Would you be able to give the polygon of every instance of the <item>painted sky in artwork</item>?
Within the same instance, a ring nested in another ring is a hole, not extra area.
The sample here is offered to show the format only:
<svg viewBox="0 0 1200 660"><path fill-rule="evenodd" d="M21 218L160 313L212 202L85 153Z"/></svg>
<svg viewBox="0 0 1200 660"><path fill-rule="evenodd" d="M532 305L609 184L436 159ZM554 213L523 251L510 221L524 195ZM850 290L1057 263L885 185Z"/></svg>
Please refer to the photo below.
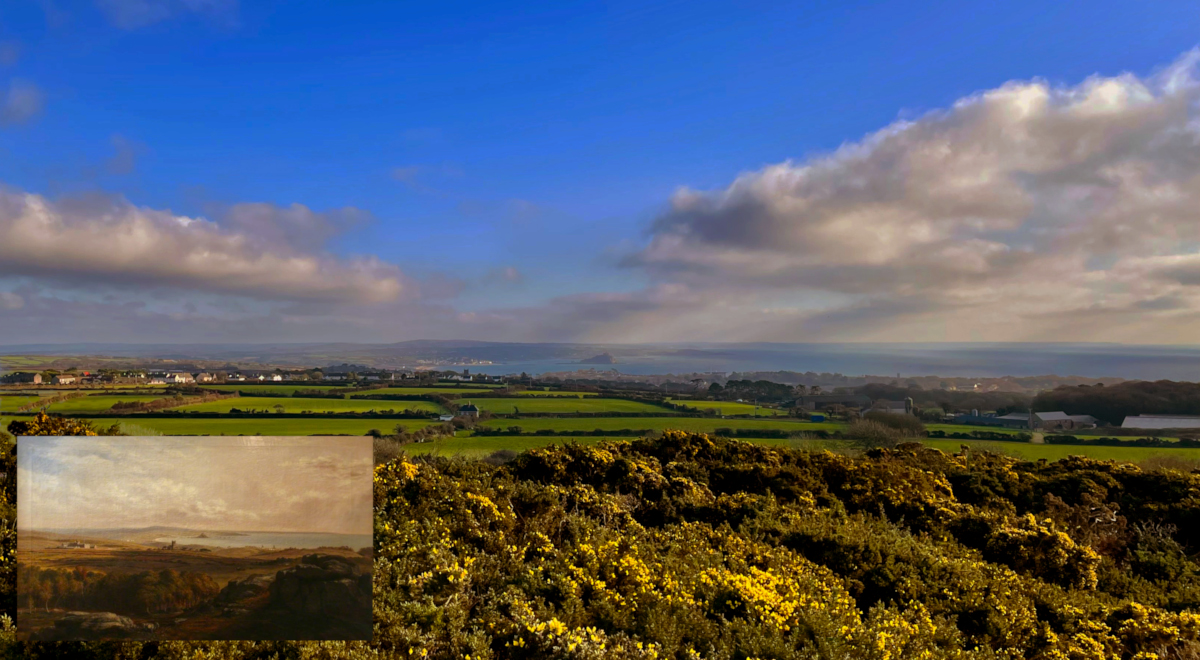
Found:
<svg viewBox="0 0 1200 660"><path fill-rule="evenodd" d="M1102 341L1159 344L1194 343L1200 319L1200 16L1191 2L884 2L593 2L285 3L274 0L17 0L0 6L0 344L64 342L395 341L424 338L523 341L886 341L897 342Z"/></svg>
<svg viewBox="0 0 1200 660"><path fill-rule="evenodd" d="M216 530L370 534L372 530L372 446L369 439L328 437L263 438L247 437L89 437L71 438L33 437L18 439L18 523L21 529L110 529L161 526Z"/></svg>

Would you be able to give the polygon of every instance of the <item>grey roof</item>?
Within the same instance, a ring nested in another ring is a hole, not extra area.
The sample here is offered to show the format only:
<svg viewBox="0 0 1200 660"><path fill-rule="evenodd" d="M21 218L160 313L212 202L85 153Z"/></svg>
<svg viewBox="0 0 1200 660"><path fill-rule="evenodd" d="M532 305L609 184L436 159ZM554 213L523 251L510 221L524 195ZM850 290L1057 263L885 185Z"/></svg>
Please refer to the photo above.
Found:
<svg viewBox="0 0 1200 660"><path fill-rule="evenodd" d="M1012 413L1001 416L995 418L998 419L1020 421L1028 421L1029 417L1029 413Z"/></svg>
<svg viewBox="0 0 1200 660"><path fill-rule="evenodd" d="M1088 415L1070 415L1069 417L1072 421L1076 422L1085 423L1095 423L1098 421L1095 417Z"/></svg>
<svg viewBox="0 0 1200 660"><path fill-rule="evenodd" d="M1071 421L1071 417L1064 412L1060 411L1053 412L1039 412L1034 414L1040 421Z"/></svg>
<svg viewBox="0 0 1200 660"><path fill-rule="evenodd" d="M1141 415L1139 416L1126 416L1122 424L1122 428L1157 429L1186 428L1200 428L1200 416L1172 415Z"/></svg>

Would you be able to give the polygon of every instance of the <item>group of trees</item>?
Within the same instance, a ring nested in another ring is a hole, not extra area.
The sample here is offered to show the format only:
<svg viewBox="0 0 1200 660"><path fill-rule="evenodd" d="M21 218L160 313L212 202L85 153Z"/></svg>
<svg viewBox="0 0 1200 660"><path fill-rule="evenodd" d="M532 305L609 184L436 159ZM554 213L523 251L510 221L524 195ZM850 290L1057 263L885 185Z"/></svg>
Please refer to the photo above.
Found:
<svg viewBox="0 0 1200 660"><path fill-rule="evenodd" d="M1148 414L1200 415L1200 383L1180 382L1163 380L1154 382L1142 381L1132 381L1105 386L1101 384L1059 387L1039 394L1033 401L1034 411L1054 411L1061 410L1069 414L1083 414L1090 415L1107 424L1117 426L1121 424L1126 416Z"/></svg>
<svg viewBox="0 0 1200 660"><path fill-rule="evenodd" d="M221 591L216 582L207 574L195 572L182 572L168 569L133 573L105 573L80 567L66 569L44 568L18 565L17 586L23 605L29 608L69 608L137 615L146 615L187 610L215 597Z"/></svg>
<svg viewBox="0 0 1200 660"><path fill-rule="evenodd" d="M795 398L796 394L792 386L764 380L730 380L723 386L718 383L712 383L709 387L707 392L710 397L721 400L734 400L755 401L763 403L781 403Z"/></svg>

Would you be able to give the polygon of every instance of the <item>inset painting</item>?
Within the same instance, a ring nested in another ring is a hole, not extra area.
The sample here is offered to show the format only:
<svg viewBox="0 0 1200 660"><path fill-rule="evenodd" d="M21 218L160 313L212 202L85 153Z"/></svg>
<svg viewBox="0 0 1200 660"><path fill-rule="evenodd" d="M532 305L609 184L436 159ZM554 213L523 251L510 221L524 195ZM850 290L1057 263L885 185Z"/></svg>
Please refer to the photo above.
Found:
<svg viewBox="0 0 1200 660"><path fill-rule="evenodd" d="M51 641L113 639L141 640L288 639L368 640L372 631L372 440L354 437L22 437L18 439L18 622L21 639Z"/></svg>

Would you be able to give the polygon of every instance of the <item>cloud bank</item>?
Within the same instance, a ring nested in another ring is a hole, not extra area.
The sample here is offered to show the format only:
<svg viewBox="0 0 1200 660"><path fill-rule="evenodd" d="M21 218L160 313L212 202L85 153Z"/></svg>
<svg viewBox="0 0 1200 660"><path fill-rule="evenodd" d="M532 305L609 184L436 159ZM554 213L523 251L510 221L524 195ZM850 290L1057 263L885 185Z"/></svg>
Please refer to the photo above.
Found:
<svg viewBox="0 0 1200 660"><path fill-rule="evenodd" d="M894 330L907 316L928 323L926 332L961 339L1001 333L1008 338L1051 338L1071 315L1107 314L1114 325L1165 323L1161 339L1195 325L1200 307L1200 89L1196 77L1200 51L1193 51L1153 77L1094 77L1072 87L1057 87L1040 80L1008 83L912 121L900 121L828 155L800 163L784 162L742 175L724 189L705 192L682 188L651 226L648 246L625 259L624 265L644 269L654 280L683 286L711 303L749 296L763 305L754 311L767 338L857 334L870 337L877 329ZM777 328L768 317L769 300L783 301L794 313ZM1078 326L1062 339L1088 338L1089 330Z"/></svg>
<svg viewBox="0 0 1200 660"><path fill-rule="evenodd" d="M362 212L350 209L319 213L298 204L283 208L265 204L241 204L228 208L223 224L132 205L125 200L104 196L53 202L39 195L0 191L0 275L28 276L77 282L177 287L181 289L279 300L376 303L396 300L405 288L401 270L374 257L348 259L331 256L320 250L327 240L365 218Z"/></svg>

